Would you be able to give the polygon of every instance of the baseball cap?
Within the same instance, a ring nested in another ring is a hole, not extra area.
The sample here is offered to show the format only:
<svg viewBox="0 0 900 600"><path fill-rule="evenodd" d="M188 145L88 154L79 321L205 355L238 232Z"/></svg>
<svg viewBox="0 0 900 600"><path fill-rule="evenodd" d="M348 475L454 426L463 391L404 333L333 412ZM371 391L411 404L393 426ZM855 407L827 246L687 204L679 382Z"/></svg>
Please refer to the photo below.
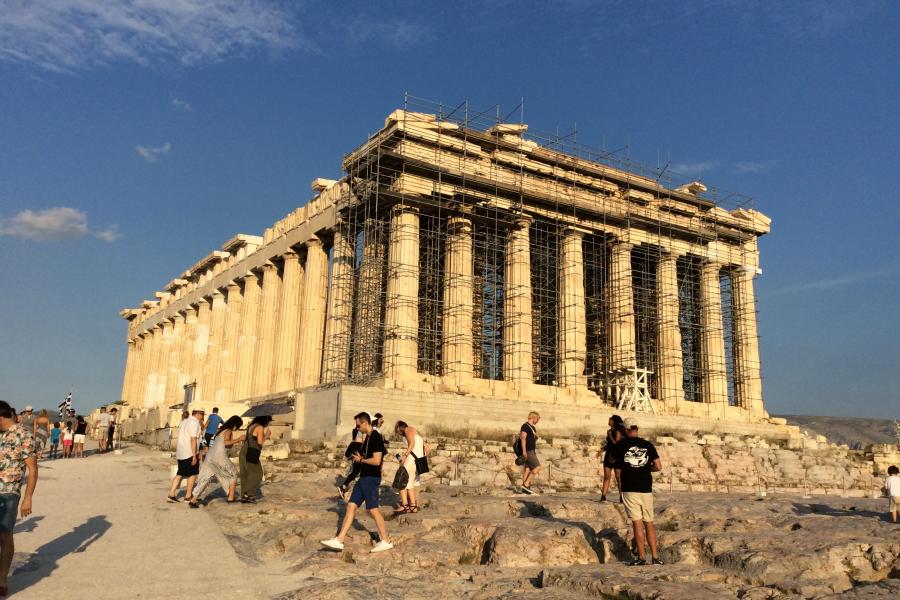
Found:
<svg viewBox="0 0 900 600"><path fill-rule="evenodd" d="M27 405L26 407L25 405L24 412L30 411L33 411L33 407L31 405Z"/></svg>
<svg viewBox="0 0 900 600"><path fill-rule="evenodd" d="M636 419L632 418L627 418L629 419L625 419L623 423L626 430L634 429L638 429L639 427Z"/></svg>

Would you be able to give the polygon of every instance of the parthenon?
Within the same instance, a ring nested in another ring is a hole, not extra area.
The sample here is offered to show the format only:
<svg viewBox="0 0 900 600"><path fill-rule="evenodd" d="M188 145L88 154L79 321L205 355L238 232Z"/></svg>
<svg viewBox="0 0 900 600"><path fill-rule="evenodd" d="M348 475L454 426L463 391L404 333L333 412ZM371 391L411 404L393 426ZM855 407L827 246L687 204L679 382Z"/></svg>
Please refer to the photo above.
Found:
<svg viewBox="0 0 900 600"><path fill-rule="evenodd" d="M525 124L406 108L391 112L381 129L343 159L341 180L315 179L313 198L258 236L238 234L165 285L152 299L120 313L129 322L122 398L136 429L167 418L164 413L188 405L245 407L258 402L283 400L293 405L295 437L326 437L345 427L353 410L371 409L420 422L506 422L533 408L561 415L558 425L586 423L589 415L617 410L643 412L658 422L685 418L753 424L766 422L761 383L754 282L759 270L758 237L769 231L771 219L748 207L722 208L699 181L667 186L658 173L648 176L614 163L608 155L567 144L560 138L536 141Z"/></svg>

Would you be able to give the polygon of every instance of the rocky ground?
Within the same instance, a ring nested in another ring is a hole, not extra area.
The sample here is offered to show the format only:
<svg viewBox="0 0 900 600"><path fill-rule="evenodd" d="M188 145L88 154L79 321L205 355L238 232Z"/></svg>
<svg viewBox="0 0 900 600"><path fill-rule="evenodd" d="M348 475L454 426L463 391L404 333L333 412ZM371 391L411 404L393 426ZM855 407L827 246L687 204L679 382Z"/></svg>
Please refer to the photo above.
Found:
<svg viewBox="0 0 900 600"><path fill-rule="evenodd" d="M323 550L318 541L332 537L343 515L343 505L333 487L342 470L333 453L315 452L266 463L267 481L258 505L228 505L220 495L212 498L206 508L245 562L282 568L297 582L295 590L278 596L279 600L306 598L338 599L375 598L627 598L631 599L734 598L900 598L900 526L887 522L885 499L782 495L727 494L660 491L657 495L657 522L664 566L628 567L630 528L620 503L600 503L597 492L574 491L522 496L500 486L449 486L433 478L423 484L420 513L388 518L388 528L396 549L378 555L369 554L376 528L366 514L352 531L342 554ZM397 496L386 486L381 491L386 515Z"/></svg>

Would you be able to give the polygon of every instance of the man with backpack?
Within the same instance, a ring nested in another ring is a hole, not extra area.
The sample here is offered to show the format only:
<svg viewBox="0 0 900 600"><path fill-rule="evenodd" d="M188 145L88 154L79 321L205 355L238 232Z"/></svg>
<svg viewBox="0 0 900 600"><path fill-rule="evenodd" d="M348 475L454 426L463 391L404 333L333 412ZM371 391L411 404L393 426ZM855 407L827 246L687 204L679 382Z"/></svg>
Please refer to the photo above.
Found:
<svg viewBox="0 0 900 600"><path fill-rule="evenodd" d="M523 477L521 489L522 493L529 495L534 493L530 488L532 477L541 469L541 464L536 452L536 441L539 437L536 431L536 426L540 419L540 415L533 411L529 413L527 420L520 429L519 437L516 441L514 449L518 457L515 464L523 466Z"/></svg>

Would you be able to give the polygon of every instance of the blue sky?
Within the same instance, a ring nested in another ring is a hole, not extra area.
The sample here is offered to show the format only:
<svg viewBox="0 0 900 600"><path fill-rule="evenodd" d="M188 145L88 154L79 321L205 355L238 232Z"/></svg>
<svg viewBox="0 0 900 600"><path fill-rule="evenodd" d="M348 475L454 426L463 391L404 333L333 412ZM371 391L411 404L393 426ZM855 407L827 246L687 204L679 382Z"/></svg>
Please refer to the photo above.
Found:
<svg viewBox="0 0 900 600"><path fill-rule="evenodd" d="M467 98L475 109L499 104L506 113L525 98L525 121L536 131L577 130L579 142L616 149L655 168L657 161L718 187L753 197L755 206L773 218L772 233L761 240L763 276L757 280L765 398L770 412L900 418L900 168L900 10L894 2L705 2L627 2L345 3L193 0L62 0L38 3L0 0L0 259L4 268L0 308L0 397L19 405L55 406L73 384L78 409L118 398L125 347L125 323L118 316L237 232L257 233L308 199L313 177L340 177L340 157L380 127L385 115L402 104L404 92L454 105Z"/></svg>

